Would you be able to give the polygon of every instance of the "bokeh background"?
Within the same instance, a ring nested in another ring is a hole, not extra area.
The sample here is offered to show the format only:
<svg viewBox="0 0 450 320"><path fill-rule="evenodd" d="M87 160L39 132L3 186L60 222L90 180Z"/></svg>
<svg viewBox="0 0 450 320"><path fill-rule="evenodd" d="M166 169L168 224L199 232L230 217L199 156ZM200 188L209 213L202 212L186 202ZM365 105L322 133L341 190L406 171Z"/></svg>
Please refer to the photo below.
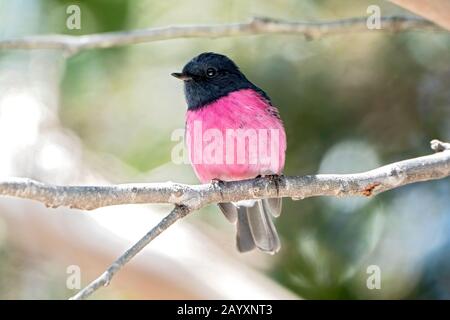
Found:
<svg viewBox="0 0 450 320"><path fill-rule="evenodd" d="M119 183L161 181L198 183L190 166L171 162L171 151L178 142L171 139L172 132L184 126L185 104L181 84L169 74L179 70L192 57L204 51L220 52L233 58L249 78L268 93L279 109L287 130L288 148L285 174L346 173L367 170L387 163L430 153L429 142L433 138L450 141L450 36L445 33L416 32L400 33L372 32L334 36L312 41L289 35L270 35L212 39L180 39L108 49L86 51L69 58L53 50L5 50L0 52L0 177L22 176L60 184ZM355 299L450 298L450 182L446 179L408 186L371 198L315 198L298 201L285 199L283 215L275 222L282 239L282 251L273 257L256 252L240 256L234 248L234 227L212 206L181 221L155 241L115 278L111 286L98 292L94 298L272 298ZM68 265L80 266L83 285L95 278L134 241L138 239L169 211L170 206L122 206L100 209L89 213L65 209L49 209L30 201L2 198L0 202L0 299L64 299L77 291L66 287ZM60 33L76 35L179 24L223 23L248 20L253 16L312 21L365 15L368 5L379 5L383 15L411 14L385 1L289 0L249 0L121 1L117 0L59 1L0 0L0 39L36 34ZM68 30L66 9L72 3L81 7L81 30ZM379 266L382 274L381 290L369 290L366 285L369 265Z"/></svg>

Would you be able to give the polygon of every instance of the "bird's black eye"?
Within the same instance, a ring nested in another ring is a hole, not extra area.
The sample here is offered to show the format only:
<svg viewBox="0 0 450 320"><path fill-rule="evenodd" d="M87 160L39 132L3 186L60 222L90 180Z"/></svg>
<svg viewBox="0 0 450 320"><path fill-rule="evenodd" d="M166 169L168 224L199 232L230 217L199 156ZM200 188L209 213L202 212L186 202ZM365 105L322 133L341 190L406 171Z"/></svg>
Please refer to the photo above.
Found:
<svg viewBox="0 0 450 320"><path fill-rule="evenodd" d="M212 78L216 76L217 74L217 70L214 68L208 68L206 71L206 75L208 78Z"/></svg>

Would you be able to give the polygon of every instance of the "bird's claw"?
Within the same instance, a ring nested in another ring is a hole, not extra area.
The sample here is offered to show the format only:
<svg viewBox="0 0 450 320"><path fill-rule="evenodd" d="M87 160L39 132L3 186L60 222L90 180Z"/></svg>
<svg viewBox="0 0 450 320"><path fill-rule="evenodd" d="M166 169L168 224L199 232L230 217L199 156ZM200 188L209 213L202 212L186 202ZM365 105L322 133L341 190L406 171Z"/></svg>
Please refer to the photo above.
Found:
<svg viewBox="0 0 450 320"><path fill-rule="evenodd" d="M279 194L279 188L281 179L283 176L282 174L278 175L279 174L271 174L269 175L265 175L264 177L269 179L269 183L274 185L277 191L277 194Z"/></svg>
<svg viewBox="0 0 450 320"><path fill-rule="evenodd" d="M279 181L283 176L282 174L278 175L279 174L271 174L263 176L267 178L272 182L276 182L275 183L279 182Z"/></svg>
<svg viewBox="0 0 450 320"><path fill-rule="evenodd" d="M224 181L219 179L214 178L214 179L211 180L211 184L215 187L219 187L219 188L223 186L224 185Z"/></svg>

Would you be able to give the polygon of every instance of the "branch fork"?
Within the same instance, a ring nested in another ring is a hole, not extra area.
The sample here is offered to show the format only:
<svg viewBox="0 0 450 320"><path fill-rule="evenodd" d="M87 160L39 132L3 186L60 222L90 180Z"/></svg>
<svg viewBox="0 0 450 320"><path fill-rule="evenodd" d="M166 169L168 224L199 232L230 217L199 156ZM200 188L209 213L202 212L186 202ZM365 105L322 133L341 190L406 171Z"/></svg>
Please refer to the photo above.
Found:
<svg viewBox="0 0 450 320"><path fill-rule="evenodd" d="M175 204L174 209L143 237L120 257L99 277L75 295L71 299L85 299L101 287L108 285L116 273L147 245L175 222L191 213L208 205L223 202L280 197L289 197L295 200L318 196L370 196L405 185L418 182L445 178L450 176L450 144L433 139L430 144L435 153L429 155L397 162L365 172L352 174L326 174L299 176L271 176L239 181L222 181L199 185L190 185L168 182L164 183L132 184L101 186L59 186L46 184L26 178L11 178L0 181L0 196L10 196L38 201L52 208L63 206L85 210L91 210L102 207L124 204L164 203Z"/></svg>

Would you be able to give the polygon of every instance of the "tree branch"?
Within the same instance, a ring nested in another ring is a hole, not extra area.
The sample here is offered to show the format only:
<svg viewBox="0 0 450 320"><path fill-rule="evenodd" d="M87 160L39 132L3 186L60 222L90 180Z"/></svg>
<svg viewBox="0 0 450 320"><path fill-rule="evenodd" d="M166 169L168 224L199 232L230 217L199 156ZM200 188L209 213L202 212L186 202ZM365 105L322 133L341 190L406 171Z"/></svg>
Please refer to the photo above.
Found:
<svg viewBox="0 0 450 320"><path fill-rule="evenodd" d="M159 183L99 186L58 186L45 184L29 179L17 178L0 181L0 195L17 197L39 201L50 207L65 206L87 210L118 204L169 203L175 204L175 208L156 226L120 257L99 277L75 295L72 299L84 299L103 286L107 286L116 273L149 243L175 222L192 212L212 203L225 202L272 197L290 197L294 199L302 199L315 196L351 196L355 195L370 196L398 187L416 182L439 179L450 176L450 144L433 140L430 147L437 153L394 163L370 171L353 174L326 174L290 177L264 177L247 180L197 185L189 185L174 183Z"/></svg>
<svg viewBox="0 0 450 320"><path fill-rule="evenodd" d="M128 184L104 186L59 186L47 184L24 178L12 178L0 181L0 195L17 197L34 200L44 203L48 207L56 208L62 206L85 210L91 210L106 206L126 204L168 203L187 207L196 210L212 203L229 202L252 199L260 199L270 197L289 197L299 199L317 196L335 196L372 195L411 183L442 178L450 176L450 148L448 144L434 139L431 143L434 150L442 152L390 164L367 172L351 174L326 174L299 176L281 176L276 179L265 177L246 180L197 185L190 185L168 182L162 183Z"/></svg>
<svg viewBox="0 0 450 320"><path fill-rule="evenodd" d="M376 31L367 28L367 17L360 17L340 20L317 22L301 22L285 21L269 18L253 18L250 22L204 25L188 25L170 26L120 32L114 32L79 36L63 35L37 35L14 39L8 39L0 40L0 49L59 49L65 51L69 56L88 49L107 48L163 40L183 38L212 38L238 36L266 34L285 34L302 35L309 39L314 39L330 35L340 34L348 32L363 32ZM401 16L381 17L382 30L396 32L414 30L443 31L436 24L421 18Z"/></svg>

